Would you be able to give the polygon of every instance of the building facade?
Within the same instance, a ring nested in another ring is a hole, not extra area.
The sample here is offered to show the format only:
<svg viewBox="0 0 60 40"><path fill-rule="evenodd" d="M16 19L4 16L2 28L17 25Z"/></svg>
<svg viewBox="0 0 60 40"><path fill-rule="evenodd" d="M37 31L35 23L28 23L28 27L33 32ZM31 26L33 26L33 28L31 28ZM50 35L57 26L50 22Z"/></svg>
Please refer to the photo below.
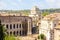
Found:
<svg viewBox="0 0 60 40"><path fill-rule="evenodd" d="M41 13L39 8L36 6L32 7L32 9L30 11L29 17L33 18L32 19L32 28L33 26L32 31L34 33L38 33L39 29L38 30L40 23L41 17Z"/></svg>
<svg viewBox="0 0 60 40"><path fill-rule="evenodd" d="M54 29L54 40L60 40L60 25L56 27Z"/></svg>
<svg viewBox="0 0 60 40"><path fill-rule="evenodd" d="M31 32L32 26L32 19L30 17L26 16L13 16L9 15L11 16L0 16L1 23L3 24L7 31L5 32L9 35L13 35L18 36L18 35L22 36L27 35L31 35L33 33Z"/></svg>
<svg viewBox="0 0 60 40"><path fill-rule="evenodd" d="M41 24L39 28L39 35L42 34L44 34L46 39L46 40L57 40L57 36L55 35L60 35L57 29L57 34L55 30L54 32L54 28L59 24L60 17L60 13L53 13L55 14L50 14L46 16L42 19L41 20ZM55 38L56 39L54 39L54 38Z"/></svg>
<svg viewBox="0 0 60 40"><path fill-rule="evenodd" d="M41 18L41 14L40 9L36 6L32 7L32 9L30 11L29 17L31 17L32 18L33 26L34 27L38 26L38 22Z"/></svg>
<svg viewBox="0 0 60 40"><path fill-rule="evenodd" d="M56 26L54 22L57 22L55 21L45 20L41 20L41 25L39 29L39 34L44 34L46 39L47 40L52 40L53 36L53 30L54 26Z"/></svg>

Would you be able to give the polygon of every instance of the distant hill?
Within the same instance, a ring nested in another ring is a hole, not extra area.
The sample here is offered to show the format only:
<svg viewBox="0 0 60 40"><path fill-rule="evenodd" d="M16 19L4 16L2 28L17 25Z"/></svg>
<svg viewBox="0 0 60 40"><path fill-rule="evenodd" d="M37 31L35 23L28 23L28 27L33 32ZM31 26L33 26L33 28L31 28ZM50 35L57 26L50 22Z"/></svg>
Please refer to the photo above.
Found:
<svg viewBox="0 0 60 40"><path fill-rule="evenodd" d="M16 13L25 12L23 13L30 12L30 10L29 10L0 10L0 12L5 12Z"/></svg>
<svg viewBox="0 0 60 40"><path fill-rule="evenodd" d="M55 12L60 13L60 8L58 9L44 9L39 11L45 12L54 13Z"/></svg>
<svg viewBox="0 0 60 40"><path fill-rule="evenodd" d="M0 10L0 12L4 12L13 13L22 13L27 15L31 12L30 11L29 9L25 10ZM56 12L60 13L60 8L58 9L43 9L39 11L43 13L45 12L52 13Z"/></svg>
<svg viewBox="0 0 60 40"><path fill-rule="evenodd" d="M25 15L29 15L30 11L31 10L0 10L0 12L9 13L23 13Z"/></svg>

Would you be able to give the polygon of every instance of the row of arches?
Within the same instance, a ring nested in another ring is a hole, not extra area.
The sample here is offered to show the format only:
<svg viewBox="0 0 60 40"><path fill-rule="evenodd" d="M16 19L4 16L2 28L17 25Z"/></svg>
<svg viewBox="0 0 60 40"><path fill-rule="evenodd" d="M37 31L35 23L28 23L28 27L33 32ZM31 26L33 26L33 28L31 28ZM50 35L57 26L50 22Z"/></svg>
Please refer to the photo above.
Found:
<svg viewBox="0 0 60 40"><path fill-rule="evenodd" d="M12 31L14 32L11 31L6 33L9 35L11 35L18 36L16 35L21 36L22 35L22 31Z"/></svg>
<svg viewBox="0 0 60 40"><path fill-rule="evenodd" d="M8 29L12 29L21 28L21 24L6 24L6 28Z"/></svg>
<svg viewBox="0 0 60 40"><path fill-rule="evenodd" d="M26 36L27 35L27 31L24 30L20 31L22 30L18 31L15 31L5 32L9 35L20 36Z"/></svg>

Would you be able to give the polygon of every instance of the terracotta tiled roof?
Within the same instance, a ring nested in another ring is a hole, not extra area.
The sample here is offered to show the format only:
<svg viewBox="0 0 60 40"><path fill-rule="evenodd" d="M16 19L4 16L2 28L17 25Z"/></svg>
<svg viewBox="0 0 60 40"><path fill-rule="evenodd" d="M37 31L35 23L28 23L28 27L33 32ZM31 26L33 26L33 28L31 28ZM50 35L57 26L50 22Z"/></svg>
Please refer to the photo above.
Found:
<svg viewBox="0 0 60 40"><path fill-rule="evenodd" d="M44 17L44 19L51 20L57 19L60 20L60 13L55 13L47 15Z"/></svg>

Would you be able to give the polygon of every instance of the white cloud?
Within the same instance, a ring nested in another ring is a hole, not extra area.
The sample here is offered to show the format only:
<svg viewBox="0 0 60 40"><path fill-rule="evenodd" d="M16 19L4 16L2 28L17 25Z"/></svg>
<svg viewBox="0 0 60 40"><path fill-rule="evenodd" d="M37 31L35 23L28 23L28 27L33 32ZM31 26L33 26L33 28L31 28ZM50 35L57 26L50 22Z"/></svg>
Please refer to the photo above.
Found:
<svg viewBox="0 0 60 40"><path fill-rule="evenodd" d="M0 9L2 9L6 7L7 5L5 2L1 1L0 2Z"/></svg>
<svg viewBox="0 0 60 40"><path fill-rule="evenodd" d="M47 0L45 1L49 3L53 3L57 0Z"/></svg>
<svg viewBox="0 0 60 40"><path fill-rule="evenodd" d="M12 9L23 8L23 6L25 6L29 7L28 4L24 4L25 0L5 0L7 1L3 0L0 0L0 9L7 9L5 8L10 9ZM35 5L39 6L38 7L43 9L44 8L59 8L60 6L60 0L45 0L43 1L41 0L37 1L39 0L35 1L37 0L32 0L31 3L32 4L28 3L33 6Z"/></svg>
<svg viewBox="0 0 60 40"><path fill-rule="evenodd" d="M60 7L60 0L45 0L47 4L48 7L49 5L49 8L56 8Z"/></svg>
<svg viewBox="0 0 60 40"><path fill-rule="evenodd" d="M22 2L24 0L18 0L16 1Z"/></svg>
<svg viewBox="0 0 60 40"><path fill-rule="evenodd" d="M55 7L60 8L60 1L59 0L55 3Z"/></svg>
<svg viewBox="0 0 60 40"><path fill-rule="evenodd" d="M6 4L4 2L0 1L0 6L6 6Z"/></svg>
<svg viewBox="0 0 60 40"><path fill-rule="evenodd" d="M56 3L56 0L45 0L47 4L52 6L53 5Z"/></svg>
<svg viewBox="0 0 60 40"><path fill-rule="evenodd" d="M18 6L22 4L20 3L24 0L5 0L7 1L3 0L0 0L0 9L17 9L15 8L20 7Z"/></svg>
<svg viewBox="0 0 60 40"><path fill-rule="evenodd" d="M10 2L9 1L10 5L14 6L18 6L22 4L20 3L24 0L9 0Z"/></svg>
<svg viewBox="0 0 60 40"><path fill-rule="evenodd" d="M18 4L19 3L13 2L9 3L13 6L17 6Z"/></svg>

